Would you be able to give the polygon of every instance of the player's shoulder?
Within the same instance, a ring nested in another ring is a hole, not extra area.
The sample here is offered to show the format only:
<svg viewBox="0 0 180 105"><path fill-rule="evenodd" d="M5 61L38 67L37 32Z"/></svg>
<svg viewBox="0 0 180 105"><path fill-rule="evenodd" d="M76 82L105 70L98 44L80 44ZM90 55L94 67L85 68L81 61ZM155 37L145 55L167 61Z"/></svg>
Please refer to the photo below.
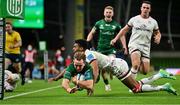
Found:
<svg viewBox="0 0 180 105"><path fill-rule="evenodd" d="M88 48L86 51L85 49L85 54L86 56L92 53L92 50L91 52Z"/></svg>
<svg viewBox="0 0 180 105"><path fill-rule="evenodd" d="M86 57L86 61L89 62L90 62L95 59L96 59L96 57L93 52L94 51L86 50L85 53Z"/></svg>
<svg viewBox="0 0 180 105"><path fill-rule="evenodd" d="M73 62L65 69L68 70L74 69L74 65Z"/></svg>
<svg viewBox="0 0 180 105"><path fill-rule="evenodd" d="M129 20L129 22L132 22L137 20L140 19L140 15L138 15L131 17Z"/></svg>
<svg viewBox="0 0 180 105"><path fill-rule="evenodd" d="M14 30L13 29L13 33L17 35L19 35L19 32L18 32Z"/></svg>
<svg viewBox="0 0 180 105"><path fill-rule="evenodd" d="M154 18L150 16L149 19L150 20L154 22L157 22Z"/></svg>
<svg viewBox="0 0 180 105"><path fill-rule="evenodd" d="M101 24L105 23L105 20L103 19L99 20L95 23L97 24Z"/></svg>
<svg viewBox="0 0 180 105"><path fill-rule="evenodd" d="M141 16L139 15L135 15L137 16L134 16L130 19L141 19Z"/></svg>
<svg viewBox="0 0 180 105"><path fill-rule="evenodd" d="M119 26L120 25L116 20L112 20L112 22L114 25L118 25Z"/></svg>

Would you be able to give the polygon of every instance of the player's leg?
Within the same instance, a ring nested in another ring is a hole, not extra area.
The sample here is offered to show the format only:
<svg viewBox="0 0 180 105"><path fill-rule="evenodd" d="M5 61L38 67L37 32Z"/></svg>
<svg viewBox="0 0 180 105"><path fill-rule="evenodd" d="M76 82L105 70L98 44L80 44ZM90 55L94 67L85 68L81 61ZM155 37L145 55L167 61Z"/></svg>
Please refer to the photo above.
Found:
<svg viewBox="0 0 180 105"><path fill-rule="evenodd" d="M168 83L164 84L165 85L154 86L147 84L142 84L133 79L131 75L129 76L123 80L122 81L123 85L124 84L135 93L147 92L158 91L167 91L169 93L173 93L171 94L177 95L177 93L175 89Z"/></svg>
<svg viewBox="0 0 180 105"><path fill-rule="evenodd" d="M147 84L142 84L142 83L135 80L132 76L131 72L129 72L127 63L123 60L115 59L112 71L115 76L120 80L121 80L123 84L124 84L135 93L151 91L166 91L168 92L176 95L176 90L168 83L164 85L158 86L154 86Z"/></svg>
<svg viewBox="0 0 180 105"><path fill-rule="evenodd" d="M107 91L111 91L111 84L110 86L109 81L107 75L109 75L111 80L113 77L113 76L112 72L106 72L111 70L102 69L101 73L103 80L105 84L105 90ZM113 59L117 56L113 53L115 52L113 51L109 54L108 55L110 59Z"/></svg>
<svg viewBox="0 0 180 105"><path fill-rule="evenodd" d="M110 80L113 80L113 74L110 70L109 74L110 78L109 76Z"/></svg>
<svg viewBox="0 0 180 105"><path fill-rule="evenodd" d="M19 54L10 54L11 59L12 63L12 67L13 67L15 71L14 72L19 74L20 73L22 68L21 67L21 55Z"/></svg>
<svg viewBox="0 0 180 105"><path fill-rule="evenodd" d="M26 64L27 68L26 66L25 78L25 82L30 83L32 83L32 77L31 72L32 68L31 67L31 63L30 62L26 62L27 66Z"/></svg>
<svg viewBox="0 0 180 105"><path fill-rule="evenodd" d="M123 84L124 84L135 93L147 92L158 91L167 91L169 93L173 93L171 94L177 95L177 93L175 89L168 83L164 84L165 85L154 86L147 84L142 84L133 79L130 75L129 77L128 77L123 80L122 79Z"/></svg>
<svg viewBox="0 0 180 105"><path fill-rule="evenodd" d="M150 59L145 57L142 57L141 59L141 63L140 67L141 73L145 75L149 72L150 68Z"/></svg>
<svg viewBox="0 0 180 105"><path fill-rule="evenodd" d="M131 72L128 72L128 66L126 62L122 60L116 60L114 67L115 67L112 71L117 78L122 81L123 84L125 85L135 93L145 92L156 91L166 91L175 95L177 94L175 89L168 83L164 85L157 86L153 86L148 84L142 84L142 83L135 80L132 75ZM120 65L117 65L118 64Z"/></svg>
<svg viewBox="0 0 180 105"><path fill-rule="evenodd" d="M132 77L135 79L137 75L137 73L141 63L141 54L139 50L136 50L132 52L131 55L131 61L132 65L131 70Z"/></svg>
<svg viewBox="0 0 180 105"><path fill-rule="evenodd" d="M16 73L20 73L21 71L21 63L20 62L16 63L17 62L13 63L13 67L15 68L16 72Z"/></svg>
<svg viewBox="0 0 180 105"><path fill-rule="evenodd" d="M25 76L27 68L27 62L25 62L22 67L21 76L21 85L24 85L25 83Z"/></svg>
<svg viewBox="0 0 180 105"><path fill-rule="evenodd" d="M174 76L163 70L160 70L159 73L156 74L148 78L143 78L145 79L139 80L144 84L148 84L160 78L163 78L176 79ZM141 66L142 70L141 68L143 74L147 74L149 72L150 68L150 59L147 57L142 57L142 61ZM148 56L148 53L146 53L146 56Z"/></svg>
<svg viewBox="0 0 180 105"><path fill-rule="evenodd" d="M30 62L29 64L30 76L30 80L32 80L33 79L32 74L34 67L33 63ZM59 75L59 72L58 73Z"/></svg>
<svg viewBox="0 0 180 105"><path fill-rule="evenodd" d="M12 63L10 59L9 58L5 58L5 70L9 69L8 68Z"/></svg>
<svg viewBox="0 0 180 105"><path fill-rule="evenodd" d="M102 69L101 73L103 80L103 81L105 84L105 90L107 91L111 91L111 87L108 80L107 75L107 73L105 69Z"/></svg>
<svg viewBox="0 0 180 105"><path fill-rule="evenodd" d="M166 78L175 80L176 78L176 77L162 69L160 69L158 73L147 78L144 78L139 81L143 84L149 84L156 80L157 80L161 78Z"/></svg>

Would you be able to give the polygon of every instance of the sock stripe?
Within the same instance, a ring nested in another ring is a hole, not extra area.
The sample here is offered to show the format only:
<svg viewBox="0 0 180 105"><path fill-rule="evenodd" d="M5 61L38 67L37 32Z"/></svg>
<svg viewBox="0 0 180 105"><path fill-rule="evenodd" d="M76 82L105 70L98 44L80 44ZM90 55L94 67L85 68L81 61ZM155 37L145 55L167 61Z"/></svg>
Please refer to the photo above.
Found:
<svg viewBox="0 0 180 105"><path fill-rule="evenodd" d="M137 72L131 71L132 74L137 74Z"/></svg>
<svg viewBox="0 0 180 105"><path fill-rule="evenodd" d="M144 83L140 80L141 81L137 81L143 85Z"/></svg>

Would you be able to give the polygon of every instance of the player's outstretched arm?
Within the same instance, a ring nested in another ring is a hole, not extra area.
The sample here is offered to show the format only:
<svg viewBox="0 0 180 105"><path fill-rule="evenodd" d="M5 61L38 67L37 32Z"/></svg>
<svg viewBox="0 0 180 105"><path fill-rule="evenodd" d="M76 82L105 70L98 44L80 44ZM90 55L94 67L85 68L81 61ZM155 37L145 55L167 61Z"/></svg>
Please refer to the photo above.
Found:
<svg viewBox="0 0 180 105"><path fill-rule="evenodd" d="M50 78L49 77L48 82L57 81L62 78L63 78L63 76L66 70L65 69L61 71L56 77Z"/></svg>
<svg viewBox="0 0 180 105"><path fill-rule="evenodd" d="M114 46L114 45L116 42L116 41L120 39L121 40L122 40L121 37L125 35L130 29L131 27L130 28L127 24L126 26L122 28L113 40L111 40L110 44Z"/></svg>
<svg viewBox="0 0 180 105"><path fill-rule="evenodd" d="M88 89L92 89L93 87L93 80L84 80L82 81L77 81L76 85L78 85L82 88Z"/></svg>
<svg viewBox="0 0 180 105"><path fill-rule="evenodd" d="M72 87L71 89L69 85L70 81L71 80L65 79L64 78L62 82L62 86L68 93L72 93L76 91L72 91Z"/></svg>

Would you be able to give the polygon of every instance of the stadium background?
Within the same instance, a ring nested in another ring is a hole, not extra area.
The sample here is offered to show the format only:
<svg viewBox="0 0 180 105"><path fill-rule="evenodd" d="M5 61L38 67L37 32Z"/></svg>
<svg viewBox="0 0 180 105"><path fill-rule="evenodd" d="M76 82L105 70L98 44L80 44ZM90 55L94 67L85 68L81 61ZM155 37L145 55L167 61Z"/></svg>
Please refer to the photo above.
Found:
<svg viewBox="0 0 180 105"><path fill-rule="evenodd" d="M5 100L0 102L2 104L11 105L28 104L26 105L39 104L47 105L52 104L84 104L92 104L96 105L109 104L121 104L130 105L134 104L139 105L171 105L169 104L179 105L180 101L178 96L174 96L165 92L151 93L133 94L129 93L127 88L120 83L116 78L111 83L113 88L113 92L103 92L104 85L102 81L95 87L95 95L91 97L86 97L86 91L83 91L76 94L68 94L61 88L59 88L60 81L49 84L41 80L34 80L32 84L26 84L25 86L21 86L19 81L17 89L12 93L5 93ZM44 28L39 29L33 28L14 28L21 33L23 44L22 50L30 43L34 45L39 50L39 41L46 41L49 54L53 54L57 48L64 46L66 47L66 52L63 52L66 54L71 52L72 44L75 34L75 4L77 0L44 0ZM180 67L180 35L179 25L180 15L179 6L180 0L149 0L153 3L151 16L155 18L158 22L162 35L162 40L160 45L152 44L152 61L154 65L165 67ZM84 0L84 20L83 37L86 38L87 34L92 27L96 21L103 18L103 11L104 7L108 5L112 5L115 9L115 16L114 18L118 21L124 26L127 20L131 17L136 15L140 13L139 9L141 0ZM180 91L179 87L180 85L178 81L180 80L179 76L176 76L177 80L173 81L169 81L178 91ZM168 30L168 16L172 17L170 20L171 30L170 34ZM155 84L162 84L168 81L166 79L163 79L154 83ZM172 2L171 15L168 15L168 8ZM172 37L174 48L172 46L170 38L172 38L169 35L173 36ZM145 77L146 76L139 75L141 76L137 79ZM95 41L98 39L94 39ZM41 59L43 58L41 55Z"/></svg>
<svg viewBox="0 0 180 105"><path fill-rule="evenodd" d="M64 39L60 40L59 35L67 36L68 31L74 31L67 28L72 26L69 26L75 23L73 21L75 17L73 15L74 10L73 6L75 2L74 0L45 0L44 3L44 28L42 29L33 29L17 28L18 32L19 30L22 35L23 39L24 46L25 45L30 42L37 43L36 41L39 40L46 40L48 45L48 49L56 49L60 46L64 45ZM140 13L140 4L141 0L97 0L99 1L93 0L84 0L84 37L86 38L87 34L97 20L103 18L103 11L104 7L108 5L112 5L115 9L115 15L114 17L123 27L128 19L131 17L136 15ZM152 11L151 16L155 18L158 21L160 29L162 33L163 38L162 42L158 48L154 48L153 50L162 50L166 51L168 46L170 51L172 50L172 49L169 42L168 35L168 7L170 2L172 2L170 21L171 29L171 33L173 38L174 46L176 51L180 51L179 43L180 31L179 29L180 25L178 21L180 21L180 16L179 5L180 1L178 0L155 0L157 1L151 0L152 4ZM128 5L129 1L130 3L131 1L130 6L129 8ZM73 22L68 24L68 21L72 21ZM39 39L35 38L38 37L35 35L38 35ZM129 11L127 10L130 9Z"/></svg>
<svg viewBox="0 0 180 105"><path fill-rule="evenodd" d="M63 46L67 49L63 52L64 56L70 53L72 48L73 40L79 36L86 39L88 33L96 21L103 18L103 10L105 6L110 5L115 8L115 14L114 19L118 21L123 27L130 18L140 13L140 6L142 0L44 0L44 28L39 29L33 28L14 28L20 32L23 40L23 49L28 45L26 44L32 43L39 50L39 41L47 41L47 48L50 53L48 54L53 54L55 50ZM162 39L160 45L155 45L157 44L152 43L152 54L153 60L155 65L159 66L161 65L169 67L169 66L174 67L180 67L180 59L179 61L180 55L180 33L179 26L180 28L179 20L180 22L179 0L150 0L152 3L152 9L151 16L158 21L160 30L162 34ZM80 10L81 19L77 20L77 15L76 10ZM80 34L77 31L78 28L81 31ZM96 42L98 37L95 37L94 40ZM127 35L127 39L129 39L129 35ZM164 58L163 59L158 58Z"/></svg>

